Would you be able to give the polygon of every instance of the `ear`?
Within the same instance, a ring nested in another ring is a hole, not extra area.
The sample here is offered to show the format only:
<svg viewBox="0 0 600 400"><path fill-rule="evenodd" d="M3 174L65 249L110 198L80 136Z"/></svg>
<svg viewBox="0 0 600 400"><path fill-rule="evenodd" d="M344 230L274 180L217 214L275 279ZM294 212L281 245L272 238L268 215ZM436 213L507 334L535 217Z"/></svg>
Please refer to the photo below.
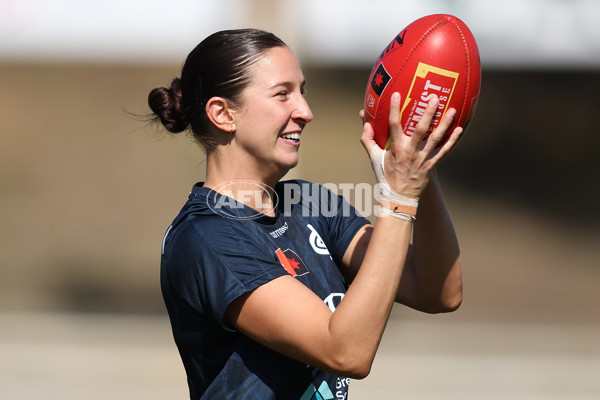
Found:
<svg viewBox="0 0 600 400"><path fill-rule="evenodd" d="M208 101L205 108L209 120L220 130L231 133L235 131L235 124L234 111L226 100L220 97L211 97Z"/></svg>

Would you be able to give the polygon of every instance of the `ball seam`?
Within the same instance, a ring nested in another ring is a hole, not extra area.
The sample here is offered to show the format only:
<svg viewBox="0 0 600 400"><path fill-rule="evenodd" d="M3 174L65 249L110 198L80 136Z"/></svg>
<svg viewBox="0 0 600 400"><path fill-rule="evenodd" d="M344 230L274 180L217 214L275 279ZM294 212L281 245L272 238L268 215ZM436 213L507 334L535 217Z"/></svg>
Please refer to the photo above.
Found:
<svg viewBox="0 0 600 400"><path fill-rule="evenodd" d="M392 80L396 80L401 73L406 64L412 55L420 45L430 33L441 25L449 22L448 18L441 18L426 31L412 48L408 54L403 61L400 67L394 76ZM382 107L378 107L377 114L375 120L376 124L375 131L377 131L378 124L377 121L379 121L381 117L381 114L386 107L387 102L387 98L381 96L380 100L383 100ZM383 60L381 62L383 65ZM389 108L388 111L389 114ZM388 127L389 130L389 124Z"/></svg>

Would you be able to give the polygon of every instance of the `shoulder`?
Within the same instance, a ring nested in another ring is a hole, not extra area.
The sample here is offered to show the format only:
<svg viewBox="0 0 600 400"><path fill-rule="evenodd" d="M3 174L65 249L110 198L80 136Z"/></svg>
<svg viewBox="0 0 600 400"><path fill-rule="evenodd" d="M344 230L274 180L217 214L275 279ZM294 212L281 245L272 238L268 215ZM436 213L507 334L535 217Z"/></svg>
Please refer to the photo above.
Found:
<svg viewBox="0 0 600 400"><path fill-rule="evenodd" d="M285 270L278 264L276 251L266 237L260 235L248 227L249 222L226 218L216 215L189 216L189 217L166 236L162 260L162 269L166 276L178 276L188 281L180 284L197 286L196 282L204 282L198 286L228 287L220 291L224 293L243 293L269 280L284 274Z"/></svg>
<svg viewBox="0 0 600 400"><path fill-rule="evenodd" d="M165 245L166 249L175 248L179 251L185 250L194 252L210 250L215 253L227 252L230 248L242 248L246 250L253 248L259 248L265 244L263 239L247 226L252 221L242 221L232 218L228 218L215 214L206 214L202 215L190 215L183 221L166 234Z"/></svg>

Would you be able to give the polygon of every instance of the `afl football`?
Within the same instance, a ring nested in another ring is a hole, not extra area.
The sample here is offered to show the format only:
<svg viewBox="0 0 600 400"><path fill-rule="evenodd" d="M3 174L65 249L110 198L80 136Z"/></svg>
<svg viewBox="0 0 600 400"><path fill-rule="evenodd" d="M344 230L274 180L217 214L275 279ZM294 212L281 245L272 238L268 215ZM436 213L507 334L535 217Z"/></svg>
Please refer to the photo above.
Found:
<svg viewBox="0 0 600 400"><path fill-rule="evenodd" d="M448 137L457 125L466 129L476 110L481 84L481 68L478 48L474 36L464 22L454 16L445 14L428 15L415 21L405 28L387 45L378 58L371 71L365 94L364 114L365 122L370 122L375 132L375 139L380 147L387 148L389 138L388 123L390 99L393 92L399 92L401 96L401 125L405 135L411 136L423 114L429 100L436 95L439 100L439 108L431 124L429 134L433 131L449 108L455 108L457 112L453 122L447 133Z"/></svg>

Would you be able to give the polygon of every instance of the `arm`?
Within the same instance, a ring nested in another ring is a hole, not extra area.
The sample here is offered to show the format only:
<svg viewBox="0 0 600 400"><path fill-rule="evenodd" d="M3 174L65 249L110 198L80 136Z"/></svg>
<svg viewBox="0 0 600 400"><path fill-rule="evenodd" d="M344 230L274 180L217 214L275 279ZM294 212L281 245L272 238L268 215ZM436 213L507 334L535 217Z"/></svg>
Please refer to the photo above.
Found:
<svg viewBox="0 0 600 400"><path fill-rule="evenodd" d="M374 228L364 228L361 232L369 231L370 237L368 244L359 237L355 237L352 247L365 248L360 255L360 268L345 296L333 314L322 300L291 276L277 278L232 302L226 312L225 319L240 332L276 351L310 365L348 377L362 378L368 375L398 290L409 247L412 231L412 222L390 216L379 217ZM392 100L390 118L392 141L395 151L389 158L390 184L410 196L419 196L426 184L428 174L438 161L450 152L461 131L456 131L440 149L435 149L435 143L442 138L451 121L450 112L423 147L422 141L437 107L435 101L430 104L415 134L410 138L404 135L400 128L400 97L395 95ZM361 140L369 154L374 144L373 129L366 123Z"/></svg>
<svg viewBox="0 0 600 400"><path fill-rule="evenodd" d="M435 169L430 175L430 180L420 200L418 213L413 232L413 244L410 246L395 301L424 312L432 313L453 311L459 307L462 300L462 271L459 246L451 220L445 205ZM343 263L346 267L347 279L351 282L359 269L366 250L371 239L372 227L366 226L356 234L344 256Z"/></svg>
<svg viewBox="0 0 600 400"><path fill-rule="evenodd" d="M397 300L402 303L421 311L432 313L454 311L459 307L462 301L462 270L459 245L450 216L445 205L438 179L434 169L430 175L430 182L421 199L413 236L413 243L407 265L405 267L407 278L400 287ZM410 293L413 297L408 297L404 293Z"/></svg>
<svg viewBox="0 0 600 400"><path fill-rule="evenodd" d="M377 348L393 304L411 234L411 222L388 217L380 220L373 232L372 239L363 261L361 270L333 314L323 301L306 287L291 276L277 278L233 302L227 311L226 319L239 331L265 346L304 363L344 376L360 379L368 375Z"/></svg>
<svg viewBox="0 0 600 400"><path fill-rule="evenodd" d="M435 169L431 169L426 181L427 185L421 195L413 236L413 243L409 249L403 275L397 292L396 301L423 312L433 313L453 311L459 307L462 301L462 270L459 246L452 222L446 207ZM345 254L343 261L347 278L350 283L360 267L366 249L370 240L371 230L366 228L358 232ZM386 171L388 171L388 157L386 157ZM392 147L388 155L394 156Z"/></svg>

